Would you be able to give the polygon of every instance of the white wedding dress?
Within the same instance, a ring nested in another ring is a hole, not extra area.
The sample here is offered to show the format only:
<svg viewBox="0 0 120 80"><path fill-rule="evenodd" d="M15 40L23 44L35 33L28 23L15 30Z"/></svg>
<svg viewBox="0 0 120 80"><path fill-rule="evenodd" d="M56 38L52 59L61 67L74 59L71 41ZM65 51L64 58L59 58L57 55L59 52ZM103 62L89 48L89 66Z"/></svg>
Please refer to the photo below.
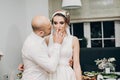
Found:
<svg viewBox="0 0 120 80"><path fill-rule="evenodd" d="M60 60L57 68L55 73L51 73L48 80L76 80L75 73L71 67L70 68L69 61L72 56L72 50L73 52L72 48L72 44L73 36L69 34L70 35L67 35L64 39L61 47ZM53 38L51 34L49 41L49 45L48 46L50 50L50 46L53 45ZM49 53L50 56L52 53Z"/></svg>

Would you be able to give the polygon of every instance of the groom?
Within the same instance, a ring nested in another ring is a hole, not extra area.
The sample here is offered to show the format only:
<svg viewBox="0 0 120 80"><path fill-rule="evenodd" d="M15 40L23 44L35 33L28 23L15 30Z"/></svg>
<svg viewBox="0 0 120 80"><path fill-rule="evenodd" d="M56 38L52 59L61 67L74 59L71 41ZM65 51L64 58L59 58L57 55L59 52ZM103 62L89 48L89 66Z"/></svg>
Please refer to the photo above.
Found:
<svg viewBox="0 0 120 80"><path fill-rule="evenodd" d="M35 16L32 21L32 27L33 31L32 34L29 35L25 41L22 49L22 57L24 66L24 70L22 75L22 79L20 80L47 80L48 78L48 74L54 72L56 69L59 59L61 44L63 40L64 37L60 31L57 31L54 35L54 45L52 46L53 52L52 50L52 55L50 56L48 56L49 51L48 50L47 46L44 40L44 37L48 36L50 34L51 30L51 24L49 19L44 16Z"/></svg>

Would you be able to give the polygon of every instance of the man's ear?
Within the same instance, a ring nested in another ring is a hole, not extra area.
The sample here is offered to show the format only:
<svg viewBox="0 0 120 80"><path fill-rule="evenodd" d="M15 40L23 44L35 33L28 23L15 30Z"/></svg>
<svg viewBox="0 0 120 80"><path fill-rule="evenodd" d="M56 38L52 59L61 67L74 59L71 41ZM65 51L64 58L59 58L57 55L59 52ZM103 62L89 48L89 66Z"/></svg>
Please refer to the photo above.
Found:
<svg viewBox="0 0 120 80"><path fill-rule="evenodd" d="M39 31L40 36L43 37L44 37L44 31Z"/></svg>

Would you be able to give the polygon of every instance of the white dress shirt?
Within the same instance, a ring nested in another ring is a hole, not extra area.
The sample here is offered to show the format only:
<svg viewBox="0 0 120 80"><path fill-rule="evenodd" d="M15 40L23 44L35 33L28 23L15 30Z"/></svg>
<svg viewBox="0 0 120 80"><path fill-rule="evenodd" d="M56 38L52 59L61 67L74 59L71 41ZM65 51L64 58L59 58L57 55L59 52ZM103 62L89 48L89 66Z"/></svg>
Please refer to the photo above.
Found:
<svg viewBox="0 0 120 80"><path fill-rule="evenodd" d="M44 38L38 36L34 33L32 33L25 41L24 46L23 44L22 55L24 66L25 69L24 70L22 80L48 80L48 74L53 72L55 71L59 60L60 50L61 45L57 43L54 43L52 47L49 48L52 48L52 50L50 49L50 52L49 50L44 40ZM52 56L47 55L50 53L48 52L52 53Z"/></svg>

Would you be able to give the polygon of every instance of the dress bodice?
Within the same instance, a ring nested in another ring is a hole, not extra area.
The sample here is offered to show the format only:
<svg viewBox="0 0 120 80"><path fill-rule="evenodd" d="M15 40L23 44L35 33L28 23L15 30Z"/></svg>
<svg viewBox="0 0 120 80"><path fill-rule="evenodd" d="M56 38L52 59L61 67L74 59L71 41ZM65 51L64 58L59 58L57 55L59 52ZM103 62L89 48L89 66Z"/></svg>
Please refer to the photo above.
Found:
<svg viewBox="0 0 120 80"><path fill-rule="evenodd" d="M72 56L72 44L73 36L72 35L69 35L65 36L65 37L62 43L61 47L60 58L59 65L69 65L69 61ZM50 35L48 47L49 47L49 51L51 49L51 45L53 45L53 37L54 36ZM49 53L50 56L52 53Z"/></svg>

